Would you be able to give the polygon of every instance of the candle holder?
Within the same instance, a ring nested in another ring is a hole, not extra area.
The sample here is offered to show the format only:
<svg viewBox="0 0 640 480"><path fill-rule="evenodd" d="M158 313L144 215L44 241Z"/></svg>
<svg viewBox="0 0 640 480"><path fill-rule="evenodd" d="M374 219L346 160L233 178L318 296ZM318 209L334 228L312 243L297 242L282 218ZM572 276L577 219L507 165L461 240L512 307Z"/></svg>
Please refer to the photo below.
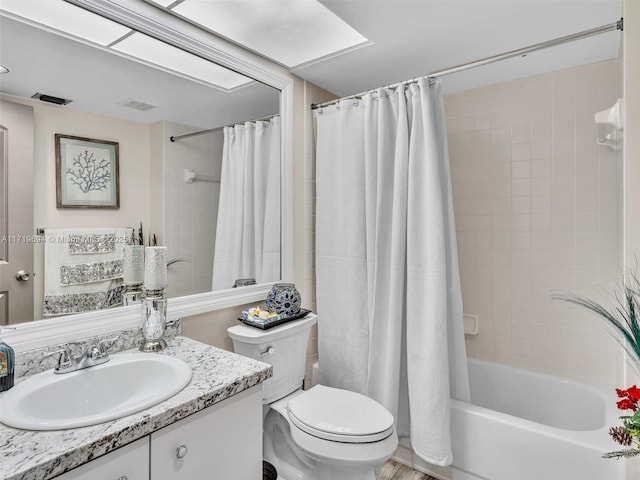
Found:
<svg viewBox="0 0 640 480"><path fill-rule="evenodd" d="M136 304L142 301L144 295L142 287L145 273L145 247L142 245L125 245L123 253L123 283L125 290L122 294L122 303L124 306Z"/></svg>
<svg viewBox="0 0 640 480"><path fill-rule="evenodd" d="M164 290L147 290L144 298L142 302L142 308L143 320L142 329L144 340L140 350L144 352L155 352L163 349L167 347L166 341L163 338L165 328L167 307L167 299Z"/></svg>
<svg viewBox="0 0 640 480"><path fill-rule="evenodd" d="M269 292L266 299L266 305L269 311L274 311L287 317L290 317L296 314L300 311L301 301L301 296L299 292L292 283L276 283Z"/></svg>
<svg viewBox="0 0 640 480"><path fill-rule="evenodd" d="M166 341L162 338L164 333L167 308L167 299L164 290L167 285L167 247L146 247L145 252L144 285L145 296L142 302L142 329L144 340L140 350L146 352L153 352L161 350L167 347Z"/></svg>
<svg viewBox="0 0 640 480"><path fill-rule="evenodd" d="M137 284L124 284L125 290L122 294L122 305L125 306L137 304L143 300L144 296L144 292L142 286L142 282Z"/></svg>
<svg viewBox="0 0 640 480"><path fill-rule="evenodd" d="M167 287L167 248L162 246L158 247L146 247L145 250L144 273L144 289L148 291L163 290Z"/></svg>

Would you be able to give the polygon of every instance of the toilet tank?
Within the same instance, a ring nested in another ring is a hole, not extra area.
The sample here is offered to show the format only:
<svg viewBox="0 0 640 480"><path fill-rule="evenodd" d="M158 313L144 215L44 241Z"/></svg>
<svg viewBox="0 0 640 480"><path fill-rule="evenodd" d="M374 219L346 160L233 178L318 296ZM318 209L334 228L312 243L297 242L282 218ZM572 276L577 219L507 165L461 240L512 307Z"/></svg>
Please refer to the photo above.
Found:
<svg viewBox="0 0 640 480"><path fill-rule="evenodd" d="M301 387L304 379L308 339L311 328L317 321L317 316L309 313L305 318L293 321L265 330L245 325L238 325L230 327L227 331L233 343L235 353L268 363L273 366L273 376L263 383L263 402L267 404L280 399Z"/></svg>

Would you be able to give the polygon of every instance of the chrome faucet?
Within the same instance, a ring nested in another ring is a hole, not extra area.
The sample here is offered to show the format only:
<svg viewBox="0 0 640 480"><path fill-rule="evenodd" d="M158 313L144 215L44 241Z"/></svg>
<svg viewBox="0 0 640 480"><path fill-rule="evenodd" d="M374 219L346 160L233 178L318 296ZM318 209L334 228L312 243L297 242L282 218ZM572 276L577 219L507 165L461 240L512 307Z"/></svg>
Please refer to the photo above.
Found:
<svg viewBox="0 0 640 480"><path fill-rule="evenodd" d="M97 344L93 345L89 348L85 345L81 345L77 343L72 343L68 344L59 350L45 354L45 356L51 356L59 354L58 361L54 369L54 374L61 374L68 373L108 362L110 358L108 352L109 347L120 337L118 336L112 338L99 341ZM74 356L71 346L80 346L80 355Z"/></svg>

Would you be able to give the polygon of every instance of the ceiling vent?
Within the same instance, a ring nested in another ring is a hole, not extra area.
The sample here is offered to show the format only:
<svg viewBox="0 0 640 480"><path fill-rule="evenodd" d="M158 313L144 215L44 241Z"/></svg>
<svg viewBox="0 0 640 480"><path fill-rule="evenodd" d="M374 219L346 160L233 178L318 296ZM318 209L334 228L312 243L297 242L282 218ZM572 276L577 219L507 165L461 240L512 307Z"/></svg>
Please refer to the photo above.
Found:
<svg viewBox="0 0 640 480"><path fill-rule="evenodd" d="M52 103L58 105L66 105L72 102L72 100L58 97L50 95L38 93L35 93L31 98L37 99L44 102Z"/></svg>
<svg viewBox="0 0 640 480"><path fill-rule="evenodd" d="M138 101L132 99L128 99L118 104L124 107L140 111L148 111L158 107L158 106Z"/></svg>

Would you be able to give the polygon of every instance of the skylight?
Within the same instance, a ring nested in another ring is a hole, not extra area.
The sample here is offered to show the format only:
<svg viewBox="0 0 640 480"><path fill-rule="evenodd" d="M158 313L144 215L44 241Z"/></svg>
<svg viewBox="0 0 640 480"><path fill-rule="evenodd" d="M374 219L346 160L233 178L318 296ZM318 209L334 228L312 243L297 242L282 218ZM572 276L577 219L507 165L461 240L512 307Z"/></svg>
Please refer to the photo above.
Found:
<svg viewBox="0 0 640 480"><path fill-rule="evenodd" d="M137 32L110 47L116 50L147 62L153 66L158 66L173 73L202 81L208 84L217 85L226 89L233 89L252 80L244 76L168 44Z"/></svg>
<svg viewBox="0 0 640 480"><path fill-rule="evenodd" d="M153 67L212 86L228 90L252 82L249 78L148 36L134 31L118 23L61 0L0 0L0 13L15 19L64 36L80 40L107 50L115 50L125 54L135 60ZM162 4L171 4L175 1L157 0Z"/></svg>
<svg viewBox="0 0 640 480"><path fill-rule="evenodd" d="M352 49L367 42L366 38L316 0L244 0L222 1L184 0L170 10L192 21L215 33L288 67L293 68ZM167 0L150 0L160 5L166 5Z"/></svg>
<svg viewBox="0 0 640 480"><path fill-rule="evenodd" d="M0 10L34 22L45 28L51 28L102 46L108 45L130 31L130 29L117 23L61 0L0 0Z"/></svg>

